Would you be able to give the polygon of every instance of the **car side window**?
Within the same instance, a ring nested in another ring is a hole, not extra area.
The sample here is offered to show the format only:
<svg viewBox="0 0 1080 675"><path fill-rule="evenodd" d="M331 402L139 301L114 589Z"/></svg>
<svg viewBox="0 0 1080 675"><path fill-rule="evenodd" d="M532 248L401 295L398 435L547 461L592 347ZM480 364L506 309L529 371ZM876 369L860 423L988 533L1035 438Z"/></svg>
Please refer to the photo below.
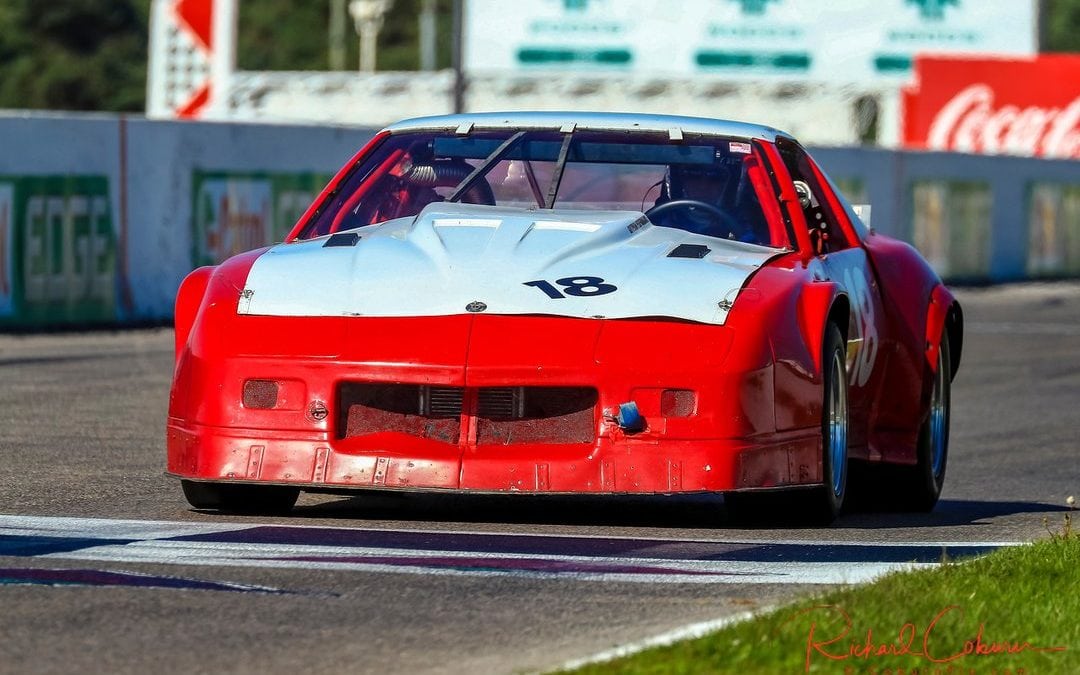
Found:
<svg viewBox="0 0 1080 675"><path fill-rule="evenodd" d="M809 157L803 149L793 142L777 141L777 147L795 186L810 234L811 243L817 253L822 254L847 248L851 245L840 222L840 215L834 210L829 187L820 181Z"/></svg>

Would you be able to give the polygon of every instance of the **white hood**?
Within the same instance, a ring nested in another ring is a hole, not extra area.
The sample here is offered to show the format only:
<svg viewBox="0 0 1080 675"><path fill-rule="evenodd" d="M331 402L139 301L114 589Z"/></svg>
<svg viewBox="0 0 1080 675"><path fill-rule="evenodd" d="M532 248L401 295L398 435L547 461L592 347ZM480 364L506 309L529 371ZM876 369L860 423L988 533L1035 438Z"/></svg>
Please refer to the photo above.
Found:
<svg viewBox="0 0 1080 675"><path fill-rule="evenodd" d="M536 314L586 318L669 317L722 325L728 309L750 274L782 251L654 226L639 211L539 210L451 203L429 204L418 216L350 231L360 236L354 243L339 232L333 246L326 246L330 237L279 245L266 252L253 265L237 310L242 314L281 316L351 316L396 317L453 315L475 310L490 314ZM704 257L668 257L682 244L697 245L690 253ZM605 286L573 287L584 277L600 278Z"/></svg>

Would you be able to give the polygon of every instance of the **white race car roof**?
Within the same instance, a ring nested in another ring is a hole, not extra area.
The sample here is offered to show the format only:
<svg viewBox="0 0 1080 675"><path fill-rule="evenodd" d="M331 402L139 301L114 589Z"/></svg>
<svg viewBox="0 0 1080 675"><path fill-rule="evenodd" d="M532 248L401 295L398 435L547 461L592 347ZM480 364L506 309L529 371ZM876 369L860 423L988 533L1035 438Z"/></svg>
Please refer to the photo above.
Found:
<svg viewBox="0 0 1080 675"><path fill-rule="evenodd" d="M726 120L659 114L536 111L532 112L494 112L433 116L408 119L390 125L384 130L394 133L425 130L461 130L465 133L475 129L539 129L562 130L567 129L599 131L609 130L703 134L737 138L756 139L773 142L780 137L794 140L788 133L766 126Z"/></svg>

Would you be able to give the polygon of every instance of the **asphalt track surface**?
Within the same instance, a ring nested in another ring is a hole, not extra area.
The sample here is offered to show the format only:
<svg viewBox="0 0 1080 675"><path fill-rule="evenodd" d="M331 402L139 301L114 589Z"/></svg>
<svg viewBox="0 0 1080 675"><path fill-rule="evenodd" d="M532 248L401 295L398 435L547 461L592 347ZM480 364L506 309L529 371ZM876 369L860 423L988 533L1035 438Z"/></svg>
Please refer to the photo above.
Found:
<svg viewBox="0 0 1080 675"><path fill-rule="evenodd" d="M0 672L506 672L542 670L685 626L772 605L842 582L859 581L897 566L934 564L942 555L974 555L1000 544L1039 538L1062 521L1067 495L1080 495L1080 456L1077 435L1080 405L1080 284L1059 283L958 290L968 324L963 363L954 387L952 448L943 500L932 514L863 513L844 516L831 528L738 528L728 521L720 498L557 499L374 495L357 498L305 495L291 518L230 517L190 511L174 481L163 476L163 430L172 362L172 333L166 329L0 337Z"/></svg>

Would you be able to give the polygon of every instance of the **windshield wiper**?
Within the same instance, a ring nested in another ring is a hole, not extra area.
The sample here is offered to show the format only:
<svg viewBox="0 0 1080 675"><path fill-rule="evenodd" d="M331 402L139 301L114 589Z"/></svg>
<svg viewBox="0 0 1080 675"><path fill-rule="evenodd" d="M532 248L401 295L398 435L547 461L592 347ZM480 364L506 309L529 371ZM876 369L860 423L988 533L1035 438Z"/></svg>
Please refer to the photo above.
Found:
<svg viewBox="0 0 1080 675"><path fill-rule="evenodd" d="M451 194L446 200L450 202L456 202L472 185L477 179L484 174L508 152L516 145L525 134L525 131L519 131L505 141L490 155L479 165L459 184L455 188Z"/></svg>

